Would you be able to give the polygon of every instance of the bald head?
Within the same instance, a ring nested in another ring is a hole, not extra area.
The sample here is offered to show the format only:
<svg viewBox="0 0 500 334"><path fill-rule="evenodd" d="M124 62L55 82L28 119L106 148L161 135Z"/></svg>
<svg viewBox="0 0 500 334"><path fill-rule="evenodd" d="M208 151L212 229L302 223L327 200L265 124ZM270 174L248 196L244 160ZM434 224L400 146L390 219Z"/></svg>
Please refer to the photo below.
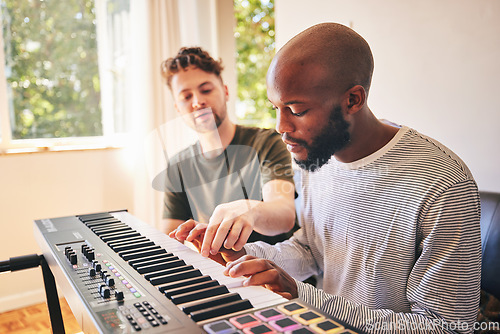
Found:
<svg viewBox="0 0 500 334"><path fill-rule="evenodd" d="M353 30L343 25L335 23L323 23L308 28L294 37L280 49L274 58L269 69L268 75L279 75L280 71L285 68L307 69L311 65L321 68L324 75L324 79L336 84L338 90L346 90L356 85L362 85L368 95L373 71L373 57L368 43L358 34Z"/></svg>

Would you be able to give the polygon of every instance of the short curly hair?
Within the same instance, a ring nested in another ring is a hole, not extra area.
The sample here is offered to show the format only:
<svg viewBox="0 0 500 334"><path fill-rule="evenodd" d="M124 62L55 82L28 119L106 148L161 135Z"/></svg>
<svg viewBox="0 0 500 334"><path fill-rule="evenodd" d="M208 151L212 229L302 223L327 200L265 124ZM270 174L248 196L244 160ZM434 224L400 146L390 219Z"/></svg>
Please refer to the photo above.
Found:
<svg viewBox="0 0 500 334"><path fill-rule="evenodd" d="M215 74L217 76L222 80L221 75L223 68L221 59L216 60L210 56L208 52L199 47L182 47L178 52L176 56L163 61L161 65L161 74L167 81L167 85L171 90L171 81L174 74L178 73L181 69L185 70L190 66L194 66L206 72Z"/></svg>

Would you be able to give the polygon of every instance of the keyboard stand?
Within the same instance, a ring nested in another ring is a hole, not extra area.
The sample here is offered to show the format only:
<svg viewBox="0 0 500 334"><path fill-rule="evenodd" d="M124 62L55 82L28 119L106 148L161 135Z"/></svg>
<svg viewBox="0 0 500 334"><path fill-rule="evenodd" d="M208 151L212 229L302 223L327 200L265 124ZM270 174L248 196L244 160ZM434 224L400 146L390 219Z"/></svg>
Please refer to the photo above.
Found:
<svg viewBox="0 0 500 334"><path fill-rule="evenodd" d="M53 334L65 334L65 331L56 285L54 277L43 255L31 254L33 255L21 256L8 259L10 260L0 262L0 272L7 271L16 271L41 266L45 289L47 303L51 325L52 331Z"/></svg>
<svg viewBox="0 0 500 334"><path fill-rule="evenodd" d="M40 264L42 268L42 272L44 281L46 296L47 303L48 307L52 330L53 334L65 334L64 324L63 321L55 280L46 260L41 254L40 257L41 259Z"/></svg>

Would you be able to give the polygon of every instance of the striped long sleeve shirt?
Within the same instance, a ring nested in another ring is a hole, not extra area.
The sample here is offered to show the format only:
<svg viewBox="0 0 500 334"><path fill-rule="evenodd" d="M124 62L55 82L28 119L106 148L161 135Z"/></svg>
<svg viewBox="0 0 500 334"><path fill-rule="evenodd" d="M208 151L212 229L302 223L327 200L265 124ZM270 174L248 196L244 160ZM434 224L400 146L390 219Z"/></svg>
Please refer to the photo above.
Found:
<svg viewBox="0 0 500 334"><path fill-rule="evenodd" d="M316 172L302 172L301 184L297 185L301 191L300 228L291 239L274 246L259 242L245 245L248 254L272 260L295 278L298 286L299 298L333 316L369 333L471 333L477 314L480 291L481 245L479 224L480 208L477 186L469 170L460 158L440 143L407 127L403 126L388 144L369 156L351 163L340 163L333 158ZM322 290L300 281L312 275L323 275Z"/></svg>

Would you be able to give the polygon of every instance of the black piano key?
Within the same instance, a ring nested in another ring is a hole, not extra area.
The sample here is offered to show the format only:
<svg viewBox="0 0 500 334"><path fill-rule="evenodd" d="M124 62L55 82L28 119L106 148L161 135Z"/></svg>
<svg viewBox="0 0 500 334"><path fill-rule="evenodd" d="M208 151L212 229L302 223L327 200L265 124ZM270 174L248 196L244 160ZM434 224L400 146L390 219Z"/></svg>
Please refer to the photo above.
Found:
<svg viewBox="0 0 500 334"><path fill-rule="evenodd" d="M226 286L220 285L214 286L208 287L195 291L188 292L181 294L173 296L170 298L173 303L177 305L190 302L201 299L206 298L217 296L230 293Z"/></svg>
<svg viewBox="0 0 500 334"><path fill-rule="evenodd" d="M194 292L198 292L202 293L197 296L196 300L203 298L212 297L207 295L203 295L202 289L213 287L220 286L219 282L216 280L210 280L205 282L201 282L173 289L168 289L164 291L165 296L170 299L174 296ZM226 293L228 292L226 287ZM189 302L185 301L184 303Z"/></svg>
<svg viewBox="0 0 500 334"><path fill-rule="evenodd" d="M140 266L136 268L137 272L141 273L139 274L144 274L162 270L169 269L186 265L185 261L182 260L175 257L177 259L174 259L166 261L165 260L160 263L158 263L150 265Z"/></svg>
<svg viewBox="0 0 500 334"><path fill-rule="evenodd" d="M202 275L199 269L192 269L190 270L163 276L158 277L150 279L150 283L154 286L162 284L167 283L184 280L184 279L191 278L199 276L203 276Z"/></svg>
<svg viewBox="0 0 500 334"><path fill-rule="evenodd" d="M129 261L128 263L135 269L140 266L157 263L154 261L164 261L175 256L171 253L165 253L163 254L156 255L145 259L138 259Z"/></svg>
<svg viewBox="0 0 500 334"><path fill-rule="evenodd" d="M158 245L154 245L152 246L148 246L134 249L130 250L126 250L121 252L116 253L120 256L125 255L142 251L154 249L160 248L162 247Z"/></svg>
<svg viewBox="0 0 500 334"><path fill-rule="evenodd" d="M113 241L114 240L118 240L129 237L140 236L140 233L139 233L135 231L131 232L124 232L126 233L121 232L100 236L101 240L102 240L105 242Z"/></svg>
<svg viewBox="0 0 500 334"><path fill-rule="evenodd" d="M111 233L123 232L127 231L132 230L131 228L125 225L121 225L119 226L115 226L108 228L90 229L98 236Z"/></svg>
<svg viewBox="0 0 500 334"><path fill-rule="evenodd" d="M96 222L109 220L116 219L116 218L110 215L111 216L105 217L98 217L90 218L83 220L80 218L79 218L82 223L86 225L92 223Z"/></svg>
<svg viewBox="0 0 500 334"><path fill-rule="evenodd" d="M122 224L122 222L118 220L111 220L109 221L102 222L88 223L86 224L89 229L98 228L100 228L117 224Z"/></svg>
<svg viewBox="0 0 500 334"><path fill-rule="evenodd" d="M76 216L82 219L86 219L94 217L111 216L111 214L109 212L105 211L101 212L100 212L85 214L78 215Z"/></svg>
<svg viewBox="0 0 500 334"><path fill-rule="evenodd" d="M106 244L110 247L112 247L117 246L131 242L147 241L151 240L143 236L137 236L135 237L128 238L117 240L111 241Z"/></svg>
<svg viewBox="0 0 500 334"><path fill-rule="evenodd" d="M242 300L241 296L237 293L230 293L224 295L203 299L182 305L181 308L184 313L189 314L203 309L207 309L216 306L236 301Z"/></svg>
<svg viewBox="0 0 500 334"><path fill-rule="evenodd" d="M117 222L115 223L108 224L102 225L89 227L95 234L96 232L97 231L104 230L108 229L125 227L129 227L129 226L121 222Z"/></svg>
<svg viewBox="0 0 500 334"><path fill-rule="evenodd" d="M115 218L108 218L110 219L105 219L87 222L83 224L87 225L86 226L90 228L90 227L105 226L109 224L113 224L116 223L121 222L121 221Z"/></svg>
<svg viewBox="0 0 500 334"><path fill-rule="evenodd" d="M243 299L245 300L236 301L221 305L215 306L210 308L192 312L189 315L193 321L197 322L205 320L212 318L229 314L254 308L248 299Z"/></svg>
<svg viewBox="0 0 500 334"><path fill-rule="evenodd" d="M164 292L168 290L171 290L191 285L194 284L210 281L213 279L208 275L203 275L205 276L196 277L183 280L172 283L163 284L158 286L159 291L163 293Z"/></svg>
<svg viewBox="0 0 500 334"><path fill-rule="evenodd" d="M125 225L125 226L117 228L113 228L100 230L94 231L95 234L99 236L105 236L110 234L114 234L120 232L132 231L132 228Z"/></svg>
<svg viewBox="0 0 500 334"><path fill-rule="evenodd" d="M123 260L127 261L140 258L146 258L155 255L166 253L166 250L161 248L160 246L150 246L130 253L120 254L122 255L118 254L123 258Z"/></svg>
<svg viewBox="0 0 500 334"><path fill-rule="evenodd" d="M113 218L113 217L110 213L106 212L101 213L89 214L84 215L80 215L76 216L83 222L87 222L88 221L102 219L109 218Z"/></svg>
<svg viewBox="0 0 500 334"><path fill-rule="evenodd" d="M110 247L116 252L121 252L127 250L135 249L154 245L154 242L152 241L143 241L141 242L131 242L126 245L122 245Z"/></svg>
<svg viewBox="0 0 500 334"><path fill-rule="evenodd" d="M164 276L167 276L171 274L176 273L183 271L187 271L195 268L191 265L184 265L182 266L176 267L169 269L148 273L144 275L144 278L149 281L153 278Z"/></svg>

